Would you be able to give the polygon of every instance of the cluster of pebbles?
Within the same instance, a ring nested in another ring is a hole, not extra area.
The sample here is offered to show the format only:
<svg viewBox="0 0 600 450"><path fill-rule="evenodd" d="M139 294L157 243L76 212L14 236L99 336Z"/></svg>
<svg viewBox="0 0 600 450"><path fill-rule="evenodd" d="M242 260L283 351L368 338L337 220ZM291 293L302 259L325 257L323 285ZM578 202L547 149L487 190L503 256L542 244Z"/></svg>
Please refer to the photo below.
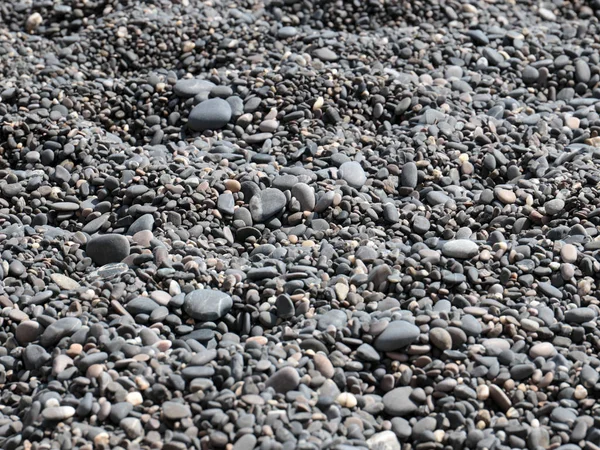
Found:
<svg viewBox="0 0 600 450"><path fill-rule="evenodd" d="M4 0L0 4L0 444L2 450L207 449L247 450L336 449L600 450L600 332L598 328L600 263L600 1L420 0L319 1L305 0Z"/></svg>

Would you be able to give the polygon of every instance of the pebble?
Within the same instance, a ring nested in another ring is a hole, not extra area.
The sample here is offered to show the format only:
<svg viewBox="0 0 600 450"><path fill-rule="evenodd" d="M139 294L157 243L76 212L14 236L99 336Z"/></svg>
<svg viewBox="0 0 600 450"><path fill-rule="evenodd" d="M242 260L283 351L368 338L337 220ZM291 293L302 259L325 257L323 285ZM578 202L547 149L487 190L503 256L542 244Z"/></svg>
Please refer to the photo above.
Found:
<svg viewBox="0 0 600 450"><path fill-rule="evenodd" d="M92 238L86 245L86 253L94 262L97 266L103 266L107 264L120 262L129 255L130 249L130 245L128 240L125 236L113 234L106 235L103 235Z"/></svg>
<svg viewBox="0 0 600 450"><path fill-rule="evenodd" d="M184 311L192 318L202 321L213 321L219 319L229 312L233 305L233 300L228 294L208 289L199 289L186 294L184 302Z"/></svg>
<svg viewBox="0 0 600 450"><path fill-rule="evenodd" d="M467 259L471 258L475 256L479 253L479 246L474 242L469 240L463 239L457 239L446 242L443 246L442 251L443 255L448 257L462 259Z"/></svg>
<svg viewBox="0 0 600 450"><path fill-rule="evenodd" d="M265 222L281 212L287 204L287 200L284 194L279 189L268 188L251 198L249 205L249 209L253 220L258 223Z"/></svg>
<svg viewBox="0 0 600 450"><path fill-rule="evenodd" d="M389 352L399 350L411 344L417 340L420 334L419 328L409 322L403 320L399 320L388 323L389 324L377 338L375 342L375 348L380 351Z"/></svg>
<svg viewBox="0 0 600 450"><path fill-rule="evenodd" d="M188 125L191 130L201 132L207 130L214 130L222 128L231 120L232 112L230 104L225 100L218 98L214 98L203 101L192 109L188 118Z"/></svg>
<svg viewBox="0 0 600 450"><path fill-rule="evenodd" d="M76 411L73 407L69 406L54 406L56 407L45 408L42 412L42 416L45 420L54 421L60 421L69 419L74 416Z"/></svg>
<svg viewBox="0 0 600 450"><path fill-rule="evenodd" d="M342 164L339 169L339 174L343 180L344 180L351 186L359 190L367 181L367 177L364 170L358 162L353 161L349 161Z"/></svg>
<svg viewBox="0 0 600 450"><path fill-rule="evenodd" d="M383 403L385 410L385 412L391 416L398 417L409 416L417 411L418 407L411 399L411 395L414 390L410 387L400 387L392 390L383 396Z"/></svg>
<svg viewBox="0 0 600 450"><path fill-rule="evenodd" d="M175 402L165 402L162 406L162 412L164 417L169 420L180 420L192 416L189 406Z"/></svg>
<svg viewBox="0 0 600 450"><path fill-rule="evenodd" d="M547 215L554 216L562 212L565 206L565 204L564 200L560 199L554 199L547 201L544 205L544 209Z"/></svg>
<svg viewBox="0 0 600 450"><path fill-rule="evenodd" d="M272 387L277 393L286 393L294 389L298 386L300 382L300 378L297 371L292 367L283 367L269 377L265 383L266 388Z"/></svg>

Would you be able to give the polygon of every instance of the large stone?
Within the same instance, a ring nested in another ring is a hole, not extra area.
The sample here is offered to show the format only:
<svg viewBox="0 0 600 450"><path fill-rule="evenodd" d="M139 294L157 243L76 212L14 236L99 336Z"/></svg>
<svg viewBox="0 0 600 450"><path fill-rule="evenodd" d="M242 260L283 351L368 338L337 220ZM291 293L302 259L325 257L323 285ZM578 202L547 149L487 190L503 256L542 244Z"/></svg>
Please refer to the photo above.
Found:
<svg viewBox="0 0 600 450"><path fill-rule="evenodd" d="M89 256L96 265L101 266L111 263L116 263L121 261L129 255L130 247L128 239L124 236L116 234L108 234L106 235L96 236L87 243L86 250L87 255Z"/></svg>
<svg viewBox="0 0 600 450"><path fill-rule="evenodd" d="M403 348L411 344L417 340L420 334L419 328L409 322L402 320L390 322L383 332L378 336L375 342L375 348L380 351L387 352L392 352Z"/></svg>
<svg viewBox="0 0 600 450"><path fill-rule="evenodd" d="M386 413L392 416L399 416L401 417L410 415L417 411L418 407L411 399L410 397L413 391L412 387L400 387L392 390L383 396L383 402L384 408Z"/></svg>
<svg viewBox="0 0 600 450"><path fill-rule="evenodd" d="M192 130L197 131L214 130L222 128L228 123L232 115L231 105L225 100L218 98L213 98L204 101L194 107L190 113L188 119L188 125Z"/></svg>
<svg viewBox="0 0 600 450"><path fill-rule="evenodd" d="M202 92L209 92L216 85L210 81L194 78L196 79L186 79L178 80L174 86L173 90L176 95L185 98L193 97L198 94Z"/></svg>
<svg viewBox="0 0 600 450"><path fill-rule="evenodd" d="M288 366L280 369L271 376L265 383L266 388L271 387L277 392L280 393L286 393L291 390L295 389L298 385L300 381L299 375L296 369Z"/></svg>
<svg viewBox="0 0 600 450"><path fill-rule="evenodd" d="M278 214L284 209L287 203L287 199L284 193L277 189L272 188L268 188L252 197L249 203L249 209L251 213L253 221L258 223L266 221Z"/></svg>
<svg viewBox="0 0 600 450"><path fill-rule="evenodd" d="M466 239L457 239L446 242L443 246L442 251L443 255L447 257L459 259L466 259L471 258L478 254L479 250L479 246L474 242L470 240Z"/></svg>
<svg viewBox="0 0 600 450"><path fill-rule="evenodd" d="M59 421L68 419L74 416L76 411L73 407L69 406L57 406L55 407L51 407L47 408L42 411L42 416L45 420L52 421Z"/></svg>
<svg viewBox="0 0 600 450"><path fill-rule="evenodd" d="M40 338L40 342L42 346L47 347L54 345L64 337L69 336L79 330L82 326L81 320L75 317L65 317L58 320L47 327Z"/></svg>
<svg viewBox="0 0 600 450"><path fill-rule="evenodd" d="M162 406L163 416L169 420L179 420L184 418L191 417L191 412L189 406L181 403L175 402L164 402Z"/></svg>
<svg viewBox="0 0 600 450"><path fill-rule="evenodd" d="M208 289L199 289L186 294L184 302L184 310L192 318L202 321L214 321L219 319L229 312L233 305L233 299L227 294L219 291Z"/></svg>
<svg viewBox="0 0 600 450"><path fill-rule="evenodd" d="M359 162L353 161L349 161L342 164L339 169L339 176L349 184L352 187L359 189L366 183L367 177L362 167Z"/></svg>

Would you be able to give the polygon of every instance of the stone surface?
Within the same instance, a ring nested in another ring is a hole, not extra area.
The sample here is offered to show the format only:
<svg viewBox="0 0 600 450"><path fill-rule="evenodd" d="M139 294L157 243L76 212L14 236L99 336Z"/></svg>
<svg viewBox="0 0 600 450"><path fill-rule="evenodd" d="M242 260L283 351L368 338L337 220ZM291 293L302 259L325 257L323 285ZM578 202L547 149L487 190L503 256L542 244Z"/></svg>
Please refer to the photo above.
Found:
<svg viewBox="0 0 600 450"><path fill-rule="evenodd" d="M231 296L222 292L205 289L199 289L191 292L185 296L184 307L186 314L195 319L202 321L210 321L217 320L224 316L232 308L233 304Z"/></svg>

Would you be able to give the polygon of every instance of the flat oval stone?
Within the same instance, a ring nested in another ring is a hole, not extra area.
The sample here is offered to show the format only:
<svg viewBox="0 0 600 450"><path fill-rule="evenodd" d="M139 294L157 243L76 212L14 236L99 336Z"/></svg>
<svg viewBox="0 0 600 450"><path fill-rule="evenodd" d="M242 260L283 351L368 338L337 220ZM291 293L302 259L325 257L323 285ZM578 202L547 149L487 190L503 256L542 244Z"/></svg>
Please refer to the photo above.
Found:
<svg viewBox="0 0 600 450"><path fill-rule="evenodd" d="M359 162L353 161L349 161L342 164L339 168L339 173L340 177L344 180L351 186L359 190L367 181L367 177L362 167Z"/></svg>
<svg viewBox="0 0 600 450"><path fill-rule="evenodd" d="M286 393L291 390L295 389L300 383L300 378L297 370L292 367L288 366L280 369L268 378L265 383L265 387L272 387L276 392L281 393Z"/></svg>
<svg viewBox="0 0 600 450"><path fill-rule="evenodd" d="M232 114L231 106L227 101L219 98L213 98L204 101L194 107L190 113L188 119L188 125L192 130L200 132L207 130L213 130L222 128L230 121Z"/></svg>
<svg viewBox="0 0 600 450"><path fill-rule="evenodd" d="M258 223L266 221L281 212L285 207L287 203L287 198L283 192L274 188L268 188L252 197L249 203L249 209L251 213L253 221Z"/></svg>
<svg viewBox="0 0 600 450"><path fill-rule="evenodd" d="M414 188L417 186L418 178L418 172L417 167L415 163L411 161L404 164L402 171L400 175L400 185L404 187Z"/></svg>
<svg viewBox="0 0 600 450"><path fill-rule="evenodd" d="M448 257L460 259L466 259L471 258L478 254L479 250L479 246L474 242L470 240L466 239L459 239L453 240L447 242L443 245L442 250L443 255Z"/></svg>
<svg viewBox="0 0 600 450"><path fill-rule="evenodd" d="M566 323L584 323L593 320L597 317L597 313L594 309L587 307L581 307L567 310L564 315Z"/></svg>
<svg viewBox="0 0 600 450"><path fill-rule="evenodd" d="M577 249L574 245L570 244L565 244L561 249L560 254L563 261L563 262L568 263L575 263L577 260L577 256L578 254Z"/></svg>
<svg viewBox="0 0 600 450"><path fill-rule="evenodd" d="M42 416L45 420L54 421L59 421L68 419L74 416L76 411L73 407L69 406L59 406L47 408L42 411Z"/></svg>
<svg viewBox="0 0 600 450"><path fill-rule="evenodd" d="M384 395L383 400L384 408L386 413L392 416L397 416L399 417L411 415L418 409L417 405L411 400L411 395L413 392L413 388L409 387L400 387L395 389L394 389Z"/></svg>
<svg viewBox="0 0 600 450"><path fill-rule="evenodd" d="M47 347L55 344L61 339L66 336L70 336L81 328L82 326L81 320L75 317L67 317L56 320L57 321L49 325L44 331L40 339L41 346Z"/></svg>
<svg viewBox="0 0 600 450"><path fill-rule="evenodd" d="M191 411L189 406L187 405L176 402L164 402L162 405L163 416L169 420L179 420L184 418L191 417Z"/></svg>
<svg viewBox="0 0 600 450"><path fill-rule="evenodd" d="M202 321L214 321L219 319L229 312L233 305L233 300L228 294L218 291L207 289L199 289L186 294L184 302L184 311L192 318Z"/></svg>
<svg viewBox="0 0 600 450"><path fill-rule="evenodd" d="M97 266L103 266L107 264L120 262L129 255L130 247L128 239L124 236L116 234L108 234L94 237L86 244L86 253L94 262Z"/></svg>
<svg viewBox="0 0 600 450"><path fill-rule="evenodd" d="M387 352L392 352L398 350L411 344L417 340L420 334L419 328L409 322L402 320L390 322L383 332L378 336L375 342L375 348L380 351Z"/></svg>
<svg viewBox="0 0 600 450"><path fill-rule="evenodd" d="M186 98L193 97L198 94L204 91L209 92L216 85L208 80L199 79L195 78L196 79L186 79L178 80L174 86L173 91L177 96Z"/></svg>

